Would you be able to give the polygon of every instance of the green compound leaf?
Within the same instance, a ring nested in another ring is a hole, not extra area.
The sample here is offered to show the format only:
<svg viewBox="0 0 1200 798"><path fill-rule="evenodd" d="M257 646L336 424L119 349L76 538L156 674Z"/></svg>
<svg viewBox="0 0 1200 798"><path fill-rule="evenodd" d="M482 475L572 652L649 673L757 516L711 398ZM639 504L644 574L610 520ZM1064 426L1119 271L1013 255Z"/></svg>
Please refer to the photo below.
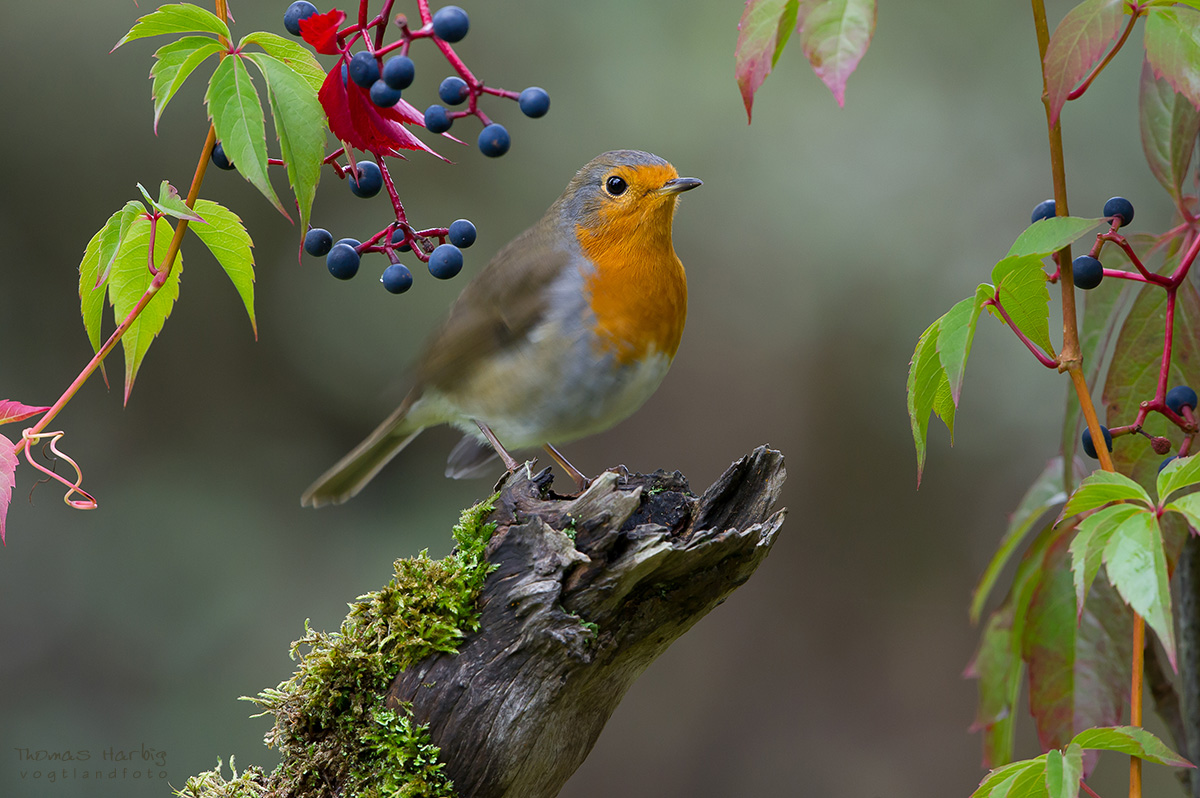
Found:
<svg viewBox="0 0 1200 798"><path fill-rule="evenodd" d="M212 76L206 97L209 113L219 139L229 160L236 164L238 172L253 185L260 190L285 217L290 218L271 185L268 174L264 113L250 76L241 57L232 55L223 59Z"/></svg>
<svg viewBox="0 0 1200 798"><path fill-rule="evenodd" d="M801 0L798 7L797 22L801 46L815 73L830 90L839 106L843 106L847 81L868 49L875 29L877 13L875 0Z"/></svg>
<svg viewBox="0 0 1200 798"><path fill-rule="evenodd" d="M937 350L938 339L944 317L937 320L924 332L919 340L911 362L907 385L908 406L918 461L918 488L922 475L926 452L927 432L930 412L936 413L945 423L953 438L953 426L956 407L952 394L951 386Z"/></svg>
<svg viewBox="0 0 1200 798"><path fill-rule="evenodd" d="M238 45L238 49L243 50L247 44L256 44L268 54L281 61L302 77L310 85L315 97L326 77L326 73L308 48L296 42L273 33L260 31L251 33L245 36Z"/></svg>
<svg viewBox="0 0 1200 798"><path fill-rule="evenodd" d="M1049 291L1047 287L1046 275L1041 266L1041 253L1006 257L998 262L992 272L993 281L997 287L999 300L1016 327L1035 344L1041 347L1052 357L1056 357L1049 335Z"/></svg>
<svg viewBox="0 0 1200 798"><path fill-rule="evenodd" d="M217 42L209 37L199 36L186 36L159 49L155 54L156 61L151 71L152 82L152 96L154 100L154 129L156 134L159 120L166 105L195 69L205 60L211 56L221 52L224 48Z"/></svg>
<svg viewBox="0 0 1200 798"><path fill-rule="evenodd" d="M1175 492L1196 484L1200 481L1200 458L1193 457L1175 458L1159 472L1157 479L1157 491L1160 502L1165 502Z"/></svg>
<svg viewBox="0 0 1200 798"><path fill-rule="evenodd" d="M775 65L796 23L798 0L748 0L738 25L739 34L735 48L735 75L749 119L755 94Z"/></svg>
<svg viewBox="0 0 1200 798"><path fill-rule="evenodd" d="M937 340L937 348L941 365L946 375L954 405L958 404L967 359L969 355L978 318L984 301L991 296L990 286L980 286L975 297L962 300L954 306L942 317Z"/></svg>
<svg viewBox="0 0 1200 798"><path fill-rule="evenodd" d="M1112 727L1087 729L1076 735L1073 742L1084 749L1112 751L1138 757L1149 762L1178 767L1193 767L1192 763L1170 749L1153 734L1142 728L1127 726L1116 726Z"/></svg>
<svg viewBox="0 0 1200 798"><path fill-rule="evenodd" d="M1104 508L1079 522L1077 534L1070 546L1078 616L1082 615L1088 592L1100 568L1103 553L1114 531L1134 514L1143 511L1135 505L1123 504Z"/></svg>
<svg viewBox="0 0 1200 798"><path fill-rule="evenodd" d="M1035 255L1041 258L1049 255L1076 241L1103 223L1103 219L1092 219L1077 217L1051 217L1031 224L1016 240L1010 249L1007 257Z"/></svg>
<svg viewBox="0 0 1200 798"><path fill-rule="evenodd" d="M1175 92L1167 80L1155 77L1153 69L1148 61L1144 60L1139 91L1139 118L1142 143L1147 162L1154 176L1178 204L1182 196L1182 187L1191 162L1197 136L1200 132L1200 113L1184 95Z"/></svg>
<svg viewBox="0 0 1200 798"><path fill-rule="evenodd" d="M114 46L113 50L132 40L158 35L178 33L205 32L231 39L230 32L225 23L212 12L192 4L181 3L164 5L155 11L138 19L128 33Z"/></svg>
<svg viewBox="0 0 1200 798"><path fill-rule="evenodd" d="M112 265L132 223L145 209L138 202L130 201L119 211L113 214L87 244L80 266L79 292L81 303L81 314L89 340L95 353L99 351L103 304L107 293L106 283Z"/></svg>
<svg viewBox="0 0 1200 798"><path fill-rule="evenodd" d="M197 235L213 255L232 281L245 306L256 338L257 330L254 309L254 263L252 249L253 243L240 218L231 211L214 202L201 199L196 202L196 209L201 212L208 223L204 225L189 226L189 230Z"/></svg>
<svg viewBox="0 0 1200 798"><path fill-rule="evenodd" d="M1158 522L1151 510L1138 510L1113 529L1103 553L1103 559L1110 581L1129 605L1146 620L1147 624L1156 632L1173 669L1176 661L1176 647L1171 615L1171 602L1163 541Z"/></svg>
<svg viewBox="0 0 1200 798"><path fill-rule="evenodd" d="M301 232L306 230L323 164L326 136L326 121L324 112L315 92L302 76L276 57L263 53L248 53L244 56L255 63L262 73L267 84L273 118L288 176L299 206Z"/></svg>
<svg viewBox="0 0 1200 798"><path fill-rule="evenodd" d="M109 297L117 324L123 322L150 286L152 278L148 269L151 221L142 215L132 223L113 265L108 283ZM148 350L170 314L179 293L180 275L182 271L182 255L178 254L166 281L133 322L121 340L125 356L125 402L127 403L138 370ZM175 230L165 219L159 219L155 228L154 257L156 267L163 266Z"/></svg>
<svg viewBox="0 0 1200 798"><path fill-rule="evenodd" d="M1149 9L1144 38L1147 61L1153 69L1154 76L1164 78L1175 91L1183 95L1196 107L1200 107L1200 12L1192 8L1155 6Z"/></svg>
<svg viewBox="0 0 1200 798"><path fill-rule="evenodd" d="M1044 64L1051 123L1056 122L1070 92L1081 82L1101 59L1110 44L1120 33L1123 21L1125 5L1124 0L1085 0L1070 11L1057 26L1048 43Z"/></svg>
<svg viewBox="0 0 1200 798"><path fill-rule="evenodd" d="M1073 743L1063 751L1054 748L1046 753L1045 784L1049 798L1077 798L1083 773L1083 752L1081 747Z"/></svg>
<svg viewBox="0 0 1200 798"><path fill-rule="evenodd" d="M980 618L984 603L1004 567L1036 522L1051 508L1066 501L1066 495L1063 491L1063 461L1061 457L1052 458L1043 471L1026 492L1015 512L1011 516L1008 527L997 550L988 564L973 593L970 608L970 618L973 624Z"/></svg>
<svg viewBox="0 0 1200 798"><path fill-rule="evenodd" d="M1143 487L1131 479L1119 473L1100 471L1095 471L1081 482L1079 487L1067 502L1062 514L1064 518L1091 510L1114 502L1129 501L1141 502L1144 506L1153 507L1154 503Z"/></svg>

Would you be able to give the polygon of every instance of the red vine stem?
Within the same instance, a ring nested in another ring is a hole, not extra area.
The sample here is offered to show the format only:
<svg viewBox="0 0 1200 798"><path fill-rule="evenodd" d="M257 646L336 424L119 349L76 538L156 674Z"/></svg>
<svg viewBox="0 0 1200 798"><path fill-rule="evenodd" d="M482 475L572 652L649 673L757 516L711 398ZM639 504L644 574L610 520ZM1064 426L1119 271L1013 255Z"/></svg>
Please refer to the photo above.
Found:
<svg viewBox="0 0 1200 798"><path fill-rule="evenodd" d="M996 293L992 298L985 300L983 304L995 308L1006 324L1026 346L1033 355L1045 366L1052 369L1058 369L1058 360L1047 355L1022 332L1012 320L1001 303L998 289Z"/></svg>

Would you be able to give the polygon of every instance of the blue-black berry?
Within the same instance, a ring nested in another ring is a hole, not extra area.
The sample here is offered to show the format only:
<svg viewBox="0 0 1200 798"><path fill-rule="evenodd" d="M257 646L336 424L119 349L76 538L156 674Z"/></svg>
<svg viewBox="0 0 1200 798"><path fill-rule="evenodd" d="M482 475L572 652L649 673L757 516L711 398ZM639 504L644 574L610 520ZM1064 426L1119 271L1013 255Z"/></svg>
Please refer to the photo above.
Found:
<svg viewBox="0 0 1200 798"><path fill-rule="evenodd" d="M1031 215L1031 223L1035 223L1044 219L1051 218L1056 215L1056 203L1054 199L1047 199L1035 206Z"/></svg>
<svg viewBox="0 0 1200 798"><path fill-rule="evenodd" d="M1181 415L1184 407L1190 407L1195 411L1197 404L1197 395L1196 391L1186 385L1182 385L1171 388L1165 395L1165 403L1167 407L1175 413Z"/></svg>
<svg viewBox="0 0 1200 798"><path fill-rule="evenodd" d="M1168 465L1178 457L1173 455L1165 459L1159 464L1158 468L1158 472L1161 472Z"/></svg>
<svg viewBox="0 0 1200 798"><path fill-rule="evenodd" d="M442 8L433 14L432 21L435 34L444 41L451 43L460 41L467 35L469 28L469 19L467 14L462 8L450 5Z"/></svg>
<svg viewBox="0 0 1200 798"><path fill-rule="evenodd" d="M359 268L360 256L350 244L338 243L331 248L326 259L327 267L331 275L338 279L347 280L355 276Z"/></svg>
<svg viewBox="0 0 1200 798"><path fill-rule="evenodd" d="M333 245L333 241L332 236L328 230L320 228L312 228L306 234L303 245L306 252L311 255L317 257L325 256L329 252Z"/></svg>
<svg viewBox="0 0 1200 798"><path fill-rule="evenodd" d="M477 230L473 223L466 219L458 219L449 226L447 237L450 243L460 248L468 248L475 242L477 235Z"/></svg>
<svg viewBox="0 0 1200 798"><path fill-rule="evenodd" d="M232 170L236 168L234 164L230 161L225 153L221 143L217 142L211 154L211 159L214 165L223 170Z"/></svg>
<svg viewBox="0 0 1200 798"><path fill-rule="evenodd" d="M1107 218L1117 216L1121 217L1119 224L1122 226L1127 226L1132 222L1134 215L1134 209L1130 201L1123 197L1111 197L1105 204L1103 210L1103 216Z"/></svg>
<svg viewBox="0 0 1200 798"><path fill-rule="evenodd" d="M1082 443L1084 451L1088 456L1094 459L1098 457L1089 429L1084 429L1082 436ZM1101 426L1101 430L1108 450L1112 452L1112 437L1110 431L1105 427Z"/></svg>
<svg viewBox="0 0 1200 798"><path fill-rule="evenodd" d="M451 279L460 272L463 265L463 254L454 244L442 244L435 248L429 259L428 266L430 273L437 279Z"/></svg>
<svg viewBox="0 0 1200 798"><path fill-rule="evenodd" d="M432 133L438 134L446 132L450 129L453 120L449 117L447 109L440 105L435 104L426 109L424 116L424 121L426 129Z"/></svg>
<svg viewBox="0 0 1200 798"><path fill-rule="evenodd" d="M284 25L286 30L294 36L301 36L301 31L299 25L300 21L318 12L318 9L311 3L304 0L297 0L297 2L293 2L287 9L284 16Z"/></svg>
<svg viewBox="0 0 1200 798"><path fill-rule="evenodd" d="M375 56L365 51L360 51L350 59L349 68L349 76L356 84L363 88L368 89L380 78L380 70Z"/></svg>
<svg viewBox="0 0 1200 798"><path fill-rule="evenodd" d="M404 242L406 237L403 229L398 228L393 230L391 237L391 243L399 245L397 247L398 251L406 252L411 250L411 246Z"/></svg>
<svg viewBox="0 0 1200 798"><path fill-rule="evenodd" d="M398 90L407 89L412 83L415 76L415 67L413 62L408 56L398 55L385 60L380 77L391 87Z"/></svg>
<svg viewBox="0 0 1200 798"><path fill-rule="evenodd" d="M371 87L369 93L371 99L374 104L380 107L393 107L401 98L401 90L393 88L387 84L384 80L380 79L375 82Z"/></svg>
<svg viewBox="0 0 1200 798"><path fill-rule="evenodd" d="M470 90L468 85L462 78L455 76L451 76L444 79L439 87L438 94L441 100L448 105L458 105L466 101L470 95Z"/></svg>
<svg viewBox="0 0 1200 798"><path fill-rule="evenodd" d="M1103 267L1100 261L1088 255L1082 255L1075 258L1072 263L1072 270L1075 286L1088 291L1098 286L1103 278Z"/></svg>
<svg viewBox="0 0 1200 798"><path fill-rule="evenodd" d="M404 293L411 287L413 280L411 272L402 264L396 263L388 266L382 273L381 280L386 290L394 294Z"/></svg>
<svg viewBox="0 0 1200 798"><path fill-rule="evenodd" d="M483 128L478 139L478 147L485 156L492 157L499 157L503 155L509 150L511 142L507 131L501 124L493 123Z"/></svg>
<svg viewBox="0 0 1200 798"><path fill-rule="evenodd" d="M358 175L357 180L353 171L347 171L348 182L353 193L358 197L369 198L378 194L383 185L382 173L378 164L373 161L364 160L357 163Z"/></svg>
<svg viewBox="0 0 1200 798"><path fill-rule="evenodd" d="M550 104L550 99L548 93L540 87L530 87L521 92L518 99L519 108L527 117L536 118L544 116L548 111Z"/></svg>
<svg viewBox="0 0 1200 798"><path fill-rule="evenodd" d="M357 250L357 248L361 246L361 242L359 240L348 237L337 240L334 244L334 246L341 244L345 244Z"/></svg>

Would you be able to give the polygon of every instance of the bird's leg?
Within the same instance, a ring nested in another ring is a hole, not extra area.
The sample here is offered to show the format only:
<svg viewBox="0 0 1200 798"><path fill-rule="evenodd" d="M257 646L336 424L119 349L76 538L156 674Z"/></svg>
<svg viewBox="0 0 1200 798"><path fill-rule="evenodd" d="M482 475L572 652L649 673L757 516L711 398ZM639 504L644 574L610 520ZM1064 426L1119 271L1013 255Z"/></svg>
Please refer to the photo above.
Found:
<svg viewBox="0 0 1200 798"><path fill-rule="evenodd" d="M543 446L553 459L571 478L574 482L578 492L582 493L589 485L589 480L577 469L554 447L551 444L547 443Z"/></svg>
<svg viewBox="0 0 1200 798"><path fill-rule="evenodd" d="M516 470L519 464L507 451L487 425L477 419L476 418L475 422L501 459L507 471L512 472Z"/></svg>

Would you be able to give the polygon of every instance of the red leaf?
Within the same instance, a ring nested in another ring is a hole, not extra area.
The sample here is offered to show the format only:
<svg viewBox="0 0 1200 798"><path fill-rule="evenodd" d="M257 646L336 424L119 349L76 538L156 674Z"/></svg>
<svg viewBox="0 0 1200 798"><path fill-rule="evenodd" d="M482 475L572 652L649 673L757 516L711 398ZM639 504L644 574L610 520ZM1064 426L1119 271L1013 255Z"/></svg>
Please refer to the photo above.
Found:
<svg viewBox="0 0 1200 798"><path fill-rule="evenodd" d="M37 407L27 406L15 401L5 400L0 400L0 424L18 422L40 414L50 409L49 407Z"/></svg>
<svg viewBox="0 0 1200 798"><path fill-rule="evenodd" d="M846 83L869 47L875 28L877 13L876 0L804 0L799 5L797 26L802 48L814 71L831 92L839 106L843 106Z"/></svg>
<svg viewBox="0 0 1200 798"><path fill-rule="evenodd" d="M331 130L337 138L354 148L379 155L398 155L400 149L418 150L438 155L407 129L404 124L424 124L423 115L403 99L393 107L382 108L372 103L367 92L352 81L342 82L340 61L328 74L317 96L326 113Z"/></svg>
<svg viewBox="0 0 1200 798"><path fill-rule="evenodd" d="M1120 34L1126 5L1125 0L1086 0L1069 12L1057 26L1048 43L1044 65L1051 124L1056 122L1069 94L1102 58L1110 43Z"/></svg>
<svg viewBox="0 0 1200 798"><path fill-rule="evenodd" d="M769 75L790 35L795 24L798 4L796 0L747 0L745 9L738 25L739 34L735 50L735 75L749 118L755 93Z"/></svg>
<svg viewBox="0 0 1200 798"><path fill-rule="evenodd" d="M12 490L15 484L15 471L18 464L18 459L13 444L7 437L0 435L0 544L5 543L5 523L7 511L11 500Z"/></svg>
<svg viewBox="0 0 1200 798"><path fill-rule="evenodd" d="M335 8L323 14L315 14L300 20L299 25L303 39L315 48L319 53L332 55L340 52L337 45L336 36L339 27L346 18L346 14Z"/></svg>

